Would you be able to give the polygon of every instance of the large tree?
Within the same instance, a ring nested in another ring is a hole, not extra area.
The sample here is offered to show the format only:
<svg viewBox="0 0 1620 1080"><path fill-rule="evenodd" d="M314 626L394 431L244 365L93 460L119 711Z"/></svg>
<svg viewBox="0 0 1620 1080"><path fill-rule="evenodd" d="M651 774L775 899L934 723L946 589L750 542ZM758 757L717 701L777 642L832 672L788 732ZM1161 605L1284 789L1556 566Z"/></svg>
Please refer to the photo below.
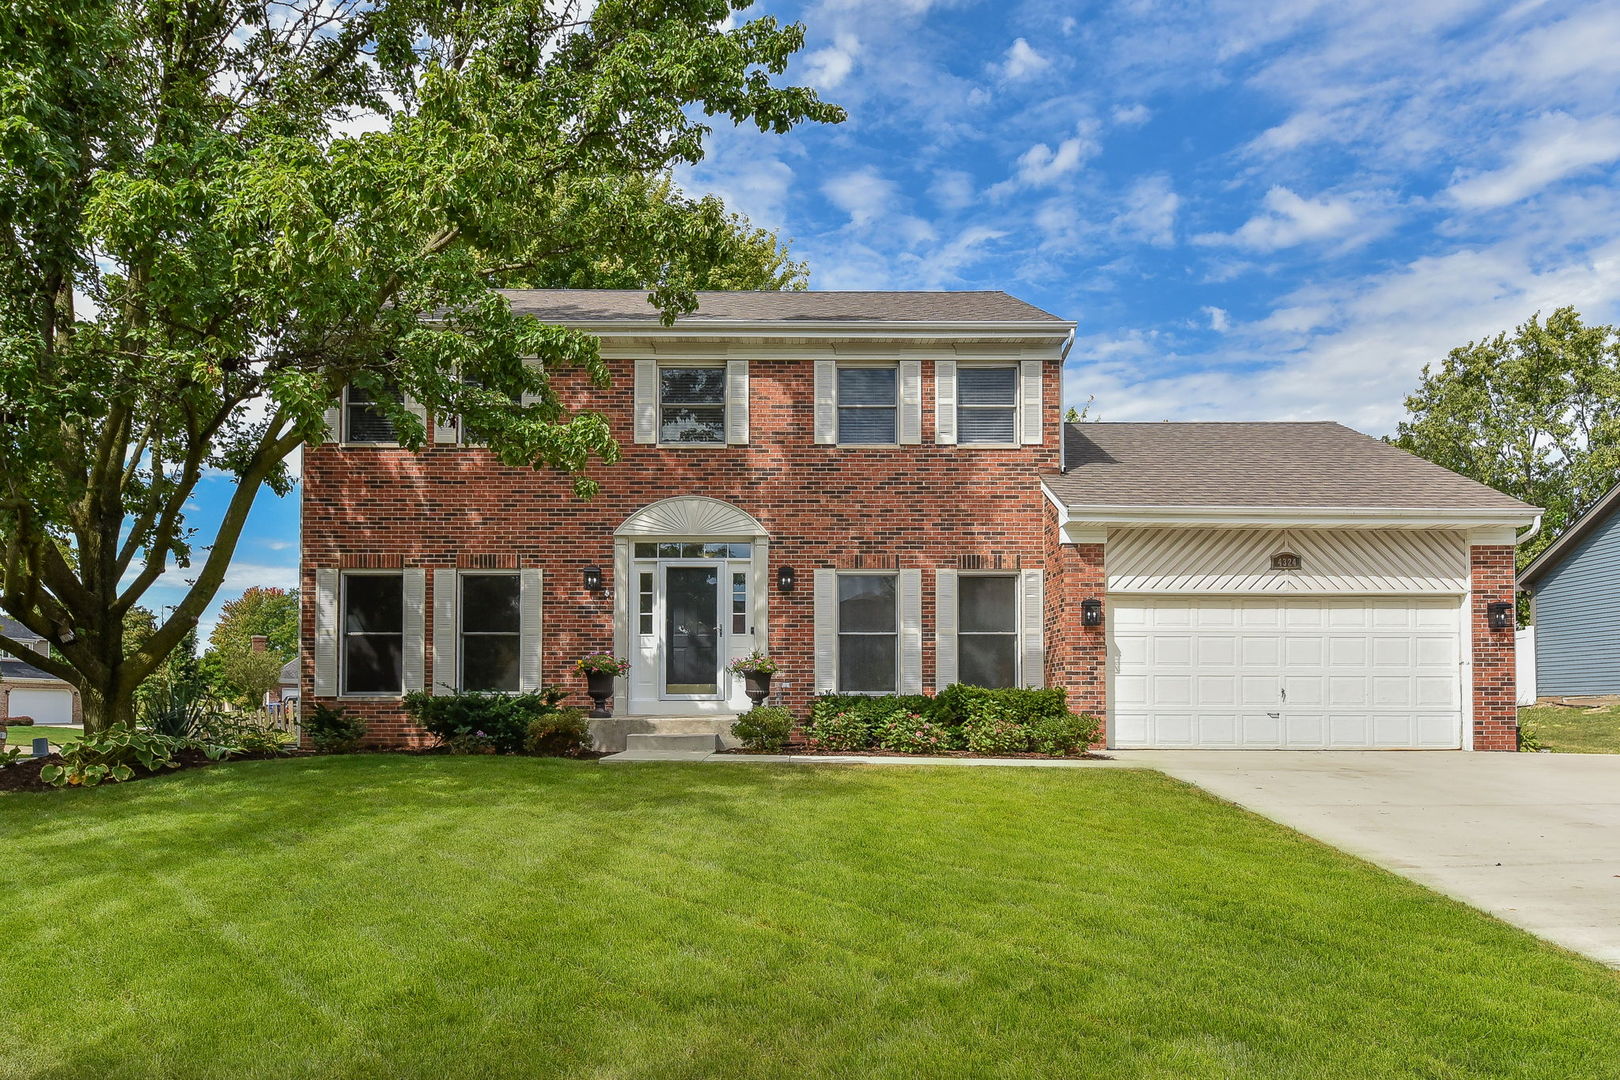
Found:
<svg viewBox="0 0 1620 1080"><path fill-rule="evenodd" d="M1396 445L1546 510L1543 532L1519 551L1522 566L1620 479L1620 332L1610 325L1585 325L1574 308L1564 306L1542 321L1539 312L1513 331L1453 349L1438 368L1425 367L1419 389L1405 401L1409 417L1399 425Z"/></svg>
<svg viewBox="0 0 1620 1080"><path fill-rule="evenodd" d="M782 134L803 120L837 122L843 114L807 89L776 84L804 30L765 17L729 25L742 0L393 0L17 0L0 11L0 607L55 645L41 665L79 686L92 730L128 715L135 687L183 640L219 587L258 489L289 490L284 459L298 444L323 440L322 412L348 383L378 395L409 448L425 441L419 415L389 396L395 389L431 410L463 414L505 463L571 473L581 496L593 492L592 463L612 463L618 450L601 415L565 413L547 373L571 365L602 385L608 378L591 336L514 316L492 286L552 284L639 284L668 318L693 307L693 288L740 281L791 285L800 276L770 237L746 228L713 199L686 199L666 183L671 168L700 160L709 117ZM190 589L148 637L126 638L124 617L169 566L189 567ZM217 530L194 536L184 514L200 478L215 471L238 481Z"/></svg>

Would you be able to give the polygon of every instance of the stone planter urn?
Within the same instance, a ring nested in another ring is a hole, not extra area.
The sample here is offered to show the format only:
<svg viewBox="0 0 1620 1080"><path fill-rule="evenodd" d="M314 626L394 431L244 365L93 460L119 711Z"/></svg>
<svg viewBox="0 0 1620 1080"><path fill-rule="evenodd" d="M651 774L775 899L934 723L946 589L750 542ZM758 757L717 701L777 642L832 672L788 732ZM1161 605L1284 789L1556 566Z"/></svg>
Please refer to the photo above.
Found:
<svg viewBox="0 0 1620 1080"><path fill-rule="evenodd" d="M748 672L744 674L746 694L756 708L762 707L770 692L772 674L767 672Z"/></svg>
<svg viewBox="0 0 1620 1080"><path fill-rule="evenodd" d="M607 718L613 716L608 703L614 692L615 675L610 672L586 671L588 693L593 701L594 707L588 715L592 718Z"/></svg>

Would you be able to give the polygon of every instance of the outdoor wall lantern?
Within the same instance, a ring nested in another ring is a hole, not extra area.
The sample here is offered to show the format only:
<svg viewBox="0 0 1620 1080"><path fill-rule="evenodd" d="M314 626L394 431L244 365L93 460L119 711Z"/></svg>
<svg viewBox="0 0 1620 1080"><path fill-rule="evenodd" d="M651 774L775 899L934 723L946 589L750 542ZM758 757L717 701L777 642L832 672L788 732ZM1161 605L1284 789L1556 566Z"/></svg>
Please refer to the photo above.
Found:
<svg viewBox="0 0 1620 1080"><path fill-rule="evenodd" d="M796 585L796 572L792 566L783 566L778 568L777 577L777 585L780 592L791 593Z"/></svg>
<svg viewBox="0 0 1620 1080"><path fill-rule="evenodd" d="M1103 622L1102 602L1097 599L1087 599L1082 602L1082 625L1089 627L1101 626Z"/></svg>
<svg viewBox="0 0 1620 1080"><path fill-rule="evenodd" d="M1512 629L1514 622L1514 605L1510 602L1501 601L1489 603L1487 610L1488 628L1495 630Z"/></svg>
<svg viewBox="0 0 1620 1080"><path fill-rule="evenodd" d="M603 584L601 567L594 565L589 565L583 568L583 581L585 589L590 592L595 593L602 591Z"/></svg>

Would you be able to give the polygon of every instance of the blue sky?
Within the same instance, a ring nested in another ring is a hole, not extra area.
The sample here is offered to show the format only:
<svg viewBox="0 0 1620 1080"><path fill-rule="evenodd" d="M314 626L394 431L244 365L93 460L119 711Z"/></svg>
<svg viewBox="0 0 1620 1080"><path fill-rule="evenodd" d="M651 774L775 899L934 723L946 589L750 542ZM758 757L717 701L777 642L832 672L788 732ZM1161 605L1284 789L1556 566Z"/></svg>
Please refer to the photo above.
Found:
<svg viewBox="0 0 1620 1080"><path fill-rule="evenodd" d="M1102 419L1335 419L1374 435L1391 432L1422 367L1454 346L1516 325L1533 312L1571 303L1592 321L1620 321L1620 4L1422 0L1277 3L818 0L763 4L751 11L806 23L810 39L788 74L850 110L846 124L772 136L728 128L715 131L707 160L679 177L690 190L716 192L760 225L780 230L821 289L1004 289L1081 324L1065 373L1066 397ZM297 501L264 495L256 508L221 599L253 584L296 585ZM199 524L220 502L223 481L199 495Z"/></svg>

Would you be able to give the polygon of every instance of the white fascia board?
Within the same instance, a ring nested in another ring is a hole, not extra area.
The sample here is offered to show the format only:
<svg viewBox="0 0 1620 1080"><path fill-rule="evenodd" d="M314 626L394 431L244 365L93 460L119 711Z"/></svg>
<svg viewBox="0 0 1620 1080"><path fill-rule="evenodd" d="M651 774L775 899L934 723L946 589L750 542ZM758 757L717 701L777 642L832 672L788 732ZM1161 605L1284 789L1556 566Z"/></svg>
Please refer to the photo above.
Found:
<svg viewBox="0 0 1620 1080"><path fill-rule="evenodd" d="M554 324L591 332L604 337L650 337L677 336L712 339L733 337L824 338L844 340L863 337L879 337L904 340L914 339L1008 337L1041 339L1061 343L1074 333L1077 324L1070 322L965 322L807 321L680 323L668 326L642 321L580 322L560 321Z"/></svg>
<svg viewBox="0 0 1620 1080"><path fill-rule="evenodd" d="M1061 523L1068 526L1163 527L1253 527L1441 529L1466 530L1496 527L1514 529L1533 525L1536 515L1495 509L1431 508L1240 507L1131 507L1064 504L1047 488L1048 497L1059 510Z"/></svg>

